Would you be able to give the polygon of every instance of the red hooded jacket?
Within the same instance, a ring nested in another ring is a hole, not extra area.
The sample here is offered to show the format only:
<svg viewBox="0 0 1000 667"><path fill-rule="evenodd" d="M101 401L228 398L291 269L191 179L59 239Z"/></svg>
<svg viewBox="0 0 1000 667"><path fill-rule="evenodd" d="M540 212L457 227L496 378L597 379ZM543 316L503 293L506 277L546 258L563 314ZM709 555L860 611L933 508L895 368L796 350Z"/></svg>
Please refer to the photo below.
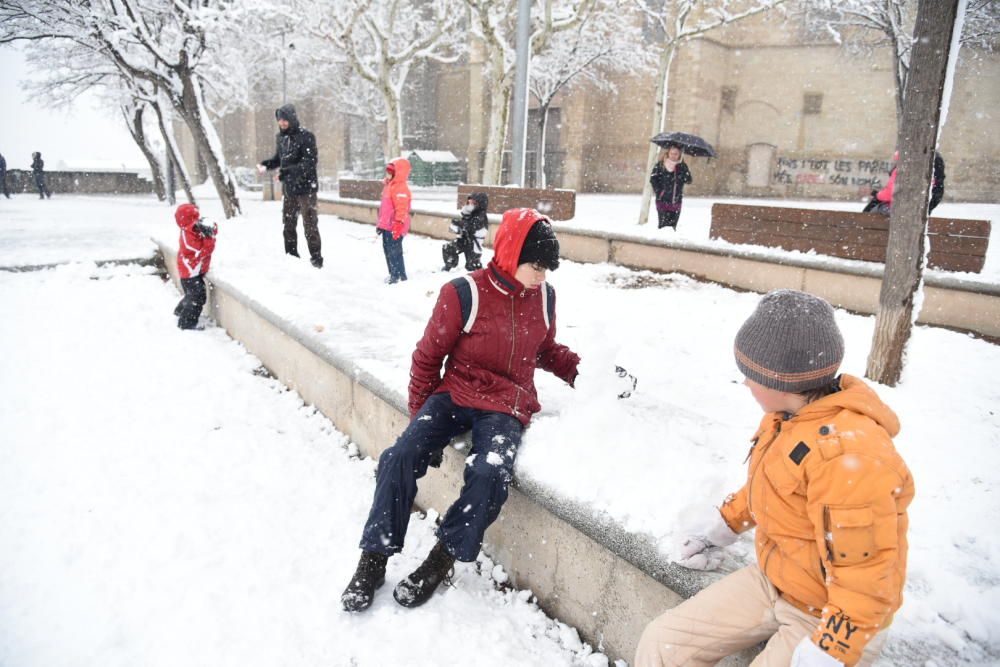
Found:
<svg viewBox="0 0 1000 667"><path fill-rule="evenodd" d="M389 183L383 187L378 218L377 228L386 231L392 231L395 226L398 232L398 236L404 236L409 232L410 220L411 193L407 181L411 168L409 161L405 158L397 158L388 163L392 170L392 177Z"/></svg>
<svg viewBox="0 0 1000 667"><path fill-rule="evenodd" d="M556 327L554 306L548 309L547 299L554 298L554 291L544 285L534 289L527 289L513 277L524 240L532 225L544 217L532 209L513 209L506 212L495 239L495 255L488 267L468 274L475 286L473 297L475 318L469 330L463 331L462 309L457 288L450 282L443 286L426 329L412 356L409 402L410 417L414 417L428 397L435 393L449 392L455 405L510 414L526 425L540 408L534 384L535 367L550 371L572 385L576 377L580 357L565 346L555 342Z"/></svg>
<svg viewBox="0 0 1000 667"><path fill-rule="evenodd" d="M216 242L214 236L204 236L194 228L201 218L198 208L194 204L180 204L175 213L175 219L180 230L179 249L177 257L177 266L181 279L187 279L207 273L210 267L211 258ZM213 229L217 230L217 226L213 225Z"/></svg>

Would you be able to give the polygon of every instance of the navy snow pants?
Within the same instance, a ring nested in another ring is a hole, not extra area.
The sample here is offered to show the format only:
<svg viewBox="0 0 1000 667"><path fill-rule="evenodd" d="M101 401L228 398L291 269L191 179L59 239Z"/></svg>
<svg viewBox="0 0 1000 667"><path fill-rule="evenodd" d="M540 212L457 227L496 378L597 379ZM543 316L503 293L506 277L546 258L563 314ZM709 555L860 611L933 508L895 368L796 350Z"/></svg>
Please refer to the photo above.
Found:
<svg viewBox="0 0 1000 667"><path fill-rule="evenodd" d="M431 395L392 447L384 451L379 460L373 504L359 546L365 550L390 555L397 553L402 549L413 502L417 492L417 480L426 474L428 465L435 453L441 451L451 439L471 429L472 449L466 461L463 486L459 497L446 513L437 533L439 539L458 561L473 562L479 553L485 531L496 519L506 499L523 427L518 419L502 413L456 406L447 392Z"/></svg>
<svg viewBox="0 0 1000 667"><path fill-rule="evenodd" d="M180 302L175 309L174 314L178 316L178 328L183 329L192 329L196 327L203 308L207 301L207 291L203 274L190 278L180 280L184 295Z"/></svg>
<svg viewBox="0 0 1000 667"><path fill-rule="evenodd" d="M398 239L393 239L390 231L384 229L381 234L383 243L383 248L389 273L389 278L388 282L393 283L407 280L403 250L403 236Z"/></svg>

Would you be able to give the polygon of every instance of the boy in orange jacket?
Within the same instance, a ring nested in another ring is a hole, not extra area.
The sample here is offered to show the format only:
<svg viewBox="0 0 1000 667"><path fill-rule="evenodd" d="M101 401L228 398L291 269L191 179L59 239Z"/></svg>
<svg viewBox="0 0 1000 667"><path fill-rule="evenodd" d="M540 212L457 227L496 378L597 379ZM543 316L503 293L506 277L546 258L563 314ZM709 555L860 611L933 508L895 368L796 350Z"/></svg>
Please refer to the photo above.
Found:
<svg viewBox="0 0 1000 667"><path fill-rule="evenodd" d="M902 601L907 551L907 508L914 495L913 479L891 440L900 431L897 417L860 378L837 374L843 355L843 341L828 302L803 292L780 290L766 295L735 337L735 357L749 390L766 414L751 442L747 483L708 515L702 530L679 545L678 564L701 571L717 567L721 558L717 549L736 542L737 534L755 528L757 563L732 573L649 623L640 640L634 664L638 667L714 664L725 656L767 641L754 666L829 667L871 665L885 641L885 630Z"/></svg>

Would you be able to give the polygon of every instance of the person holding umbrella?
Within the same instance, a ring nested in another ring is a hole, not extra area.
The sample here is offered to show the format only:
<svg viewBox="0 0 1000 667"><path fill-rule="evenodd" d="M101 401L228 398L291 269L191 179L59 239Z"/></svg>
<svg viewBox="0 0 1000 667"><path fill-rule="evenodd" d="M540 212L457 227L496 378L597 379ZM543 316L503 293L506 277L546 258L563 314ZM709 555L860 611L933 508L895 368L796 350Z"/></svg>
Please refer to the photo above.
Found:
<svg viewBox="0 0 1000 667"><path fill-rule="evenodd" d="M651 173L650 180L655 196L655 203L658 216L658 228L669 227L676 231L682 204L683 190L684 185L692 182L692 175L687 165L683 162L681 148L675 144L661 150Z"/></svg>
<svg viewBox="0 0 1000 667"><path fill-rule="evenodd" d="M651 172L650 181L655 197L659 228L671 227L675 232L681 211L684 185L692 183L692 175L687 165L683 160L683 153L695 156L715 157L714 149L699 136L681 132L660 133L651 139L652 143L661 146L661 150Z"/></svg>

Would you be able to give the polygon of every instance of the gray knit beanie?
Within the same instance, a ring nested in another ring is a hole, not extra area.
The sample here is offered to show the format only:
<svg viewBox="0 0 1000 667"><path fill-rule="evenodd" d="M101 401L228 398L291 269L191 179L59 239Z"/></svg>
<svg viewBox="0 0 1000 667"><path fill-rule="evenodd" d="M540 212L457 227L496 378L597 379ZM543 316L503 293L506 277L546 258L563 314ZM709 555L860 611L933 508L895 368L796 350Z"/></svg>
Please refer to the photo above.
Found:
<svg viewBox="0 0 1000 667"><path fill-rule="evenodd" d="M809 294L792 290L778 290L769 293L762 298L754 312L737 333L734 350L737 366L746 377L768 388L793 393L803 393L827 384L835 378L844 354L843 338L835 322L833 309L827 301Z"/></svg>

